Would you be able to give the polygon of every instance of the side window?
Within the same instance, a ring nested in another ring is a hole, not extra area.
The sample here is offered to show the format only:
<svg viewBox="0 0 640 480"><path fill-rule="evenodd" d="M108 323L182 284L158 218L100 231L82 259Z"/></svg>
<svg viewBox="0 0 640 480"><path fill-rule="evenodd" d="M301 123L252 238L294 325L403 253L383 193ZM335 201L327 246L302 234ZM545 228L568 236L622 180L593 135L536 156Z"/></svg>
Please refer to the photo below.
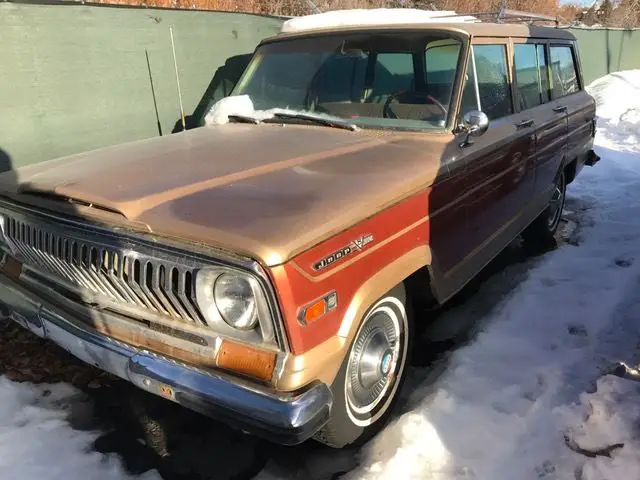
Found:
<svg viewBox="0 0 640 480"><path fill-rule="evenodd" d="M384 96L413 88L414 82L414 72L413 55L409 53L386 52L388 53L377 53L372 87L373 91L372 93L373 97Z"/></svg>
<svg viewBox="0 0 640 480"><path fill-rule="evenodd" d="M517 87L516 94L520 109L526 109L534 107L549 101L549 96L547 66L545 49L543 44L516 44L514 48L515 74Z"/></svg>
<svg viewBox="0 0 640 480"><path fill-rule="evenodd" d="M576 92L580 90L574 56L572 47L568 46L551 46L550 50L552 81L552 91L554 99Z"/></svg>
<svg viewBox="0 0 640 480"><path fill-rule="evenodd" d="M494 45L489 44L485 45L472 45L472 56L469 61L465 86L463 94L462 109L463 114L469 110L480 109L492 120L498 119L513 114L513 108L507 72L506 45L498 44Z"/></svg>

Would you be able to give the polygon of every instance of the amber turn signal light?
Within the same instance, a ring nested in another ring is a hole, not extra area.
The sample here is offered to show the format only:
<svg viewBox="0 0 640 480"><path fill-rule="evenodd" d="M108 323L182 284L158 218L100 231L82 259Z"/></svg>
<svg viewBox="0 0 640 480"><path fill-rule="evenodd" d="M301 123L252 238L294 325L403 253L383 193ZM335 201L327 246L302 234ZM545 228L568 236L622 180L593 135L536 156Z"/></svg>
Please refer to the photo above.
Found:
<svg viewBox="0 0 640 480"><path fill-rule="evenodd" d="M216 366L220 368L243 374L264 381L269 381L272 377L276 363L276 353L270 351L258 349L247 345L237 343L227 340L223 340L218 352L216 359Z"/></svg>
<svg viewBox="0 0 640 480"><path fill-rule="evenodd" d="M337 306L337 293L333 291L320 299L302 308L299 315L299 320L303 325L307 325L312 322L318 319Z"/></svg>
<svg viewBox="0 0 640 480"><path fill-rule="evenodd" d="M313 304L306 309L305 309L303 318L305 323L309 323L318 318L326 313L326 302L322 299Z"/></svg>

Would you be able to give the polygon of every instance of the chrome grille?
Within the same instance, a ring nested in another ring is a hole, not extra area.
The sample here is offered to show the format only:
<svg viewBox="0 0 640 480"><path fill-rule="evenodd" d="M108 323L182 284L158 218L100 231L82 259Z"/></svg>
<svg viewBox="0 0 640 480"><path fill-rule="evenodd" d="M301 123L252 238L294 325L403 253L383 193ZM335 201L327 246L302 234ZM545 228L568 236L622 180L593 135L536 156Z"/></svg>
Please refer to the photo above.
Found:
<svg viewBox="0 0 640 480"><path fill-rule="evenodd" d="M77 231L42 222L32 222L27 219L4 216L4 234L7 241L23 258L25 264L71 284L81 290L85 290L118 304L124 304L187 323L206 324L197 306L195 296L195 266L186 260L182 263L131 244L121 245L117 236L110 237L93 232Z"/></svg>

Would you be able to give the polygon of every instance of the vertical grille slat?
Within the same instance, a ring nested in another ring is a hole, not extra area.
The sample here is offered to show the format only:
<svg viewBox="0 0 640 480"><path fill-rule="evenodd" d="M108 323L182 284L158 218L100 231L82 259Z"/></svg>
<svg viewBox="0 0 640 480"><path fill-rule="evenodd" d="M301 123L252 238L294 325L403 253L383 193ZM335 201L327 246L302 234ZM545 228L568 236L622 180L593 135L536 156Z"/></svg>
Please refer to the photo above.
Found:
<svg viewBox="0 0 640 480"><path fill-rule="evenodd" d="M107 277L114 287L120 294L128 303L136 304L136 302L129 292L127 288L124 287L118 275L117 264L118 266L118 255L116 252L108 251L107 264Z"/></svg>
<svg viewBox="0 0 640 480"><path fill-rule="evenodd" d="M165 275L165 281L162 287L167 297L172 303L182 318L187 319L192 322L193 321L176 295L179 287L179 274L177 268L173 267L168 269Z"/></svg>
<svg viewBox="0 0 640 480"><path fill-rule="evenodd" d="M106 251L102 248L97 248L96 251L96 256L95 263L92 263L92 267L94 270L94 274L95 278L99 279L102 285L106 292L114 298L120 300L120 301L124 300L118 291L113 286L109 278L106 274L106 270L104 266L105 262L105 253Z"/></svg>
<svg viewBox="0 0 640 480"><path fill-rule="evenodd" d="M11 248L20 255L25 264L77 288L102 296L111 301L128 305L181 322L206 325L195 298L195 269L152 256L129 248L120 248L109 242L103 243L98 236L95 241L84 236L76 236L63 229L36 223L24 217L14 218L7 216L5 235Z"/></svg>
<svg viewBox="0 0 640 480"><path fill-rule="evenodd" d="M179 281L178 297L188 312L191 319L196 320L202 320L194 303L192 303L191 292L191 272L188 272L183 269L180 269L179 274Z"/></svg>
<svg viewBox="0 0 640 480"><path fill-rule="evenodd" d="M139 284L139 268L140 268L138 259L133 260L130 257L127 263L127 282L132 291L136 294L139 299L144 305L147 308L151 310L156 310L143 291Z"/></svg>
<svg viewBox="0 0 640 480"><path fill-rule="evenodd" d="M179 315L173 306L171 302L166 296L162 287L165 281L166 269L164 265L160 264L155 270L152 279L152 288L156 293L160 302L161 302L170 315L179 319Z"/></svg>
<svg viewBox="0 0 640 480"><path fill-rule="evenodd" d="M141 283L141 287L142 289L158 311L163 313L168 314L168 312L164 306L160 301L157 296L154 292L153 287L153 279L154 265L152 261L147 261L144 265L142 274Z"/></svg>

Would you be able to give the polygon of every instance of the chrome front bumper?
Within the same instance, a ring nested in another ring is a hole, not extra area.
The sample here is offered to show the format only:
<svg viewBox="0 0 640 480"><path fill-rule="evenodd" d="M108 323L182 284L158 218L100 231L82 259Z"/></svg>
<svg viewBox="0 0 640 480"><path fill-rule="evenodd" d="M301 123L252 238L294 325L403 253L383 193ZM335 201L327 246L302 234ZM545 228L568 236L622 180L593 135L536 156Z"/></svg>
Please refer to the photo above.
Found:
<svg viewBox="0 0 640 480"><path fill-rule="evenodd" d="M301 443L315 434L328 420L332 403L332 395L329 388L324 383L316 383L299 392L289 393L278 393L265 387L261 387L221 373L203 372L172 360L139 350L103 335L78 326L79 322L68 320L68 314L46 300L39 297L4 275L0 273L0 312L40 337L49 339L81 360L130 382L142 389L173 401L190 409L219 420L235 428L263 437L280 444L293 445Z"/></svg>

